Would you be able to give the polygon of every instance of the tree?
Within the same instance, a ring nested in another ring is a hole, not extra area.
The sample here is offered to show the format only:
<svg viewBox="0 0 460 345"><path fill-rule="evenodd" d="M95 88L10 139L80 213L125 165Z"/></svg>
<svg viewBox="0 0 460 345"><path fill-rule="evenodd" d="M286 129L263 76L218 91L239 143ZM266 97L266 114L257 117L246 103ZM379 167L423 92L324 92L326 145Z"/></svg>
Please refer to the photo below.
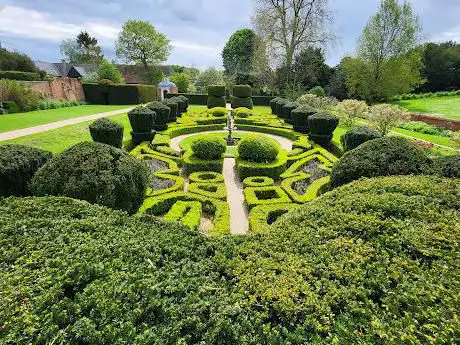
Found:
<svg viewBox="0 0 460 345"><path fill-rule="evenodd" d="M99 63L103 60L103 56L101 47L99 46L96 38L92 37L88 32L82 31L77 36L75 39L68 39L63 41L60 48L62 56L69 62L73 64Z"/></svg>
<svg viewBox="0 0 460 345"><path fill-rule="evenodd" d="M307 47L297 54L295 58L293 69L294 74L293 78L301 84L304 89L310 89L313 87L318 86L325 87L329 82L331 75L331 69L325 62L324 55L321 48Z"/></svg>
<svg viewBox="0 0 460 345"><path fill-rule="evenodd" d="M408 120L410 116L409 112L405 109L394 105L384 104L379 104L371 107L368 115L368 119L373 126L377 129L382 136L386 136L390 132L392 128Z"/></svg>
<svg viewBox="0 0 460 345"><path fill-rule="evenodd" d="M150 66L147 73L146 74L146 78L145 82L152 85L157 86L164 78L164 74L158 67L154 67Z"/></svg>
<svg viewBox="0 0 460 345"><path fill-rule="evenodd" d="M38 72L37 68L29 56L15 52L11 52L4 48L0 48L0 70L7 71L13 71L34 72Z"/></svg>
<svg viewBox="0 0 460 345"><path fill-rule="evenodd" d="M128 63L138 63L142 64L147 72L150 64L155 64L166 61L171 51L171 47L170 42L165 35L159 32L147 21L133 20L129 20L124 23L122 30L119 34L116 44L116 55Z"/></svg>
<svg viewBox="0 0 460 345"><path fill-rule="evenodd" d="M212 67L205 70L201 72L198 76L198 86L200 91L202 92L206 92L206 90L207 86L212 85L223 85L225 84L224 79L223 72L218 70L217 69Z"/></svg>
<svg viewBox="0 0 460 345"><path fill-rule="evenodd" d="M354 125L357 119L365 117L368 111L368 107L366 103L362 101L348 99L343 101L336 106L337 113L345 125L350 127Z"/></svg>
<svg viewBox="0 0 460 345"><path fill-rule="evenodd" d="M282 64L286 66L288 72L290 72L295 54L303 48L314 45L322 45L330 40L329 25L331 21L331 12L328 7L328 0L256 0L255 14L253 18L253 23L259 36L261 36L267 43L269 48L276 52L275 56L281 61L278 65Z"/></svg>
<svg viewBox="0 0 460 345"><path fill-rule="evenodd" d="M382 0L378 11L370 20L366 26L360 39L357 57L356 59L347 59L344 66L347 78L347 84L350 94L371 101L383 99L396 94L409 92L424 81L420 76L420 69L422 65L420 49L415 49L421 37L421 28L417 15L413 14L412 6L406 1L400 5L397 0Z"/></svg>
<svg viewBox="0 0 460 345"><path fill-rule="evenodd" d="M424 92L434 92L460 89L460 44L453 42L445 42L440 44L432 43L428 43L423 46L423 67L421 73L423 78L425 78L427 82L420 87L417 91Z"/></svg>
<svg viewBox="0 0 460 345"><path fill-rule="evenodd" d="M105 79L110 80L115 83L123 83L124 81L123 77L120 71L117 67L117 66L112 63L108 62L107 60L103 60L100 64L99 68L97 73L98 73L99 80Z"/></svg>
<svg viewBox="0 0 460 345"><path fill-rule="evenodd" d="M234 77L237 84L252 84L251 79L252 65L257 47L257 35L253 30L247 29L244 29L234 32L226 44L222 52L223 65L226 73Z"/></svg>
<svg viewBox="0 0 460 345"><path fill-rule="evenodd" d="M346 99L348 95L348 91L346 83L346 77L345 72L343 68L344 62L348 58L344 58L341 63L332 69L332 73L330 79L329 84L326 88L329 96L334 97L340 100Z"/></svg>
<svg viewBox="0 0 460 345"><path fill-rule="evenodd" d="M177 88L180 93L187 93L190 82L190 78L188 74L181 72L183 73L176 73L171 76L171 81L176 84Z"/></svg>

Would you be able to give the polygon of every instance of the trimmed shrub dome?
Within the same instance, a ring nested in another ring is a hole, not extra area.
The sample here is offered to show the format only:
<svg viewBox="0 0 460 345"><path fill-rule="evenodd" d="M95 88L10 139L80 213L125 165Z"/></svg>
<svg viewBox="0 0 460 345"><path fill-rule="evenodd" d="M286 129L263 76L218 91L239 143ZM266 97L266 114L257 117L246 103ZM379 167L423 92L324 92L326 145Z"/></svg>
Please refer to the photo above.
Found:
<svg viewBox="0 0 460 345"><path fill-rule="evenodd" d="M31 188L34 195L42 196L47 195L64 196L84 200L112 208L126 211L130 213L135 213L143 201L149 177L149 170L143 161L132 156L125 152L108 145L97 143L82 142L72 147L52 159L39 169L33 178Z"/></svg>
<svg viewBox="0 0 460 345"><path fill-rule="evenodd" d="M213 135L201 135L198 139L194 140L191 145L191 148L195 156L201 159L212 160L221 158L222 154L226 151L226 143L224 139L220 137Z"/></svg>
<svg viewBox="0 0 460 345"><path fill-rule="evenodd" d="M155 112L156 114L154 129L160 131L166 130L168 127L167 123L168 123L171 111L169 107L165 105L158 101L154 101L147 104L146 107L147 108Z"/></svg>
<svg viewBox="0 0 460 345"><path fill-rule="evenodd" d="M347 131L341 138L341 142L345 151L350 151L364 143L371 140L376 139L381 137L381 134L373 128L366 126L362 126L358 127L355 127Z"/></svg>
<svg viewBox="0 0 460 345"><path fill-rule="evenodd" d="M364 177L375 177L380 176L422 174L429 173L431 168L431 161L427 155L416 145L401 137L386 137L369 141L346 153L332 169L331 178L331 186L336 187Z"/></svg>
<svg viewBox="0 0 460 345"><path fill-rule="evenodd" d="M310 132L309 137L314 141L319 144L323 145L327 145L331 141L333 134L339 123L339 118L331 114L325 112L321 112L313 115L309 116L307 121Z"/></svg>
<svg viewBox="0 0 460 345"><path fill-rule="evenodd" d="M444 177L453 178L460 178L460 154L444 157L438 157L433 160L433 167L434 173Z"/></svg>
<svg viewBox="0 0 460 345"><path fill-rule="evenodd" d="M265 162L271 162L275 160L280 150L280 146L277 141L269 137L261 135L249 135L240 141L238 145L238 154L241 159L252 162L264 163Z"/></svg>
<svg viewBox="0 0 460 345"><path fill-rule="evenodd" d="M93 140L97 142L110 145L120 149L122 148L124 127L114 121L107 118L101 118L92 123L89 127L90 133ZM148 116L148 122L150 122L150 116ZM153 122L150 130L150 132L153 127Z"/></svg>
<svg viewBox="0 0 460 345"><path fill-rule="evenodd" d="M48 160L52 158L52 153L47 151L26 146L10 144L0 146L0 197L11 196L25 196L30 195L29 184L34 175L39 168L45 164Z"/></svg>

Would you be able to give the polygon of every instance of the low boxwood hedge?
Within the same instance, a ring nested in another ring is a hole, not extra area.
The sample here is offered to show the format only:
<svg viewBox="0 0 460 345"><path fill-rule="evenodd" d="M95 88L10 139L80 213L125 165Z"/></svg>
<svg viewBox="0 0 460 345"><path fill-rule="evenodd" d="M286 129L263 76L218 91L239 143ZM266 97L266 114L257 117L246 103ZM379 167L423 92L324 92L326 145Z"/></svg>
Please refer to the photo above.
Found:
<svg viewBox="0 0 460 345"><path fill-rule="evenodd" d="M195 172L206 171L222 172L223 164L223 158L217 159L215 160L201 159L195 156L191 150L184 152L183 158L183 162L184 172L189 175Z"/></svg>
<svg viewBox="0 0 460 345"><path fill-rule="evenodd" d="M254 177L249 177L244 179L243 182L243 186L244 188L249 187L261 187L272 186L274 185L274 181L272 178L264 176L252 176Z"/></svg>
<svg viewBox="0 0 460 345"><path fill-rule="evenodd" d="M320 194L328 185L330 181L330 176L326 176L315 180L309 185L307 191L303 194L299 194L293 187L294 184L300 181L305 180L310 180L311 176L310 174L302 173L298 174L285 179L281 183L281 187L289 196L294 202L301 204L311 201L317 198Z"/></svg>
<svg viewBox="0 0 460 345"><path fill-rule="evenodd" d="M329 159L321 154L322 153L318 149L314 149L306 152L304 157L292 163L281 176L281 178L286 178L298 175L303 172L303 167L309 164L312 160L317 160L321 163L317 168L322 169L329 173L333 166L334 162Z"/></svg>
<svg viewBox="0 0 460 345"><path fill-rule="evenodd" d="M189 179L190 182L203 183L219 183L224 182L224 178L222 174L220 173L209 171L201 171L194 173L190 174Z"/></svg>
<svg viewBox="0 0 460 345"><path fill-rule="evenodd" d="M246 161L237 156L236 163L240 179L243 180L249 177L258 176L266 176L271 178L276 181L280 179L280 175L284 173L286 169L287 165L287 155L286 151L282 149L279 153L277 157L274 162L268 163L258 163Z"/></svg>
<svg viewBox="0 0 460 345"><path fill-rule="evenodd" d="M252 110L248 108L244 107L238 107L240 108L236 108L233 112L236 118L242 119L247 118L253 115Z"/></svg>
<svg viewBox="0 0 460 345"><path fill-rule="evenodd" d="M278 186L267 186L265 187L248 187L244 189L244 195L245 201L250 211L254 207L260 205L280 204L292 202L288 195L284 192L282 188Z"/></svg>
<svg viewBox="0 0 460 345"><path fill-rule="evenodd" d="M129 213L135 213L143 201L149 178L149 170L145 163L125 152L108 145L97 143L82 142L66 150L43 165L36 173L31 183L31 190L34 195L41 196L49 195L60 196L66 196L117 209L123 210Z"/></svg>
<svg viewBox="0 0 460 345"><path fill-rule="evenodd" d="M339 186L364 177L371 177L395 175L400 175L423 174L431 172L431 161L421 148L401 137L386 137L369 141L348 152L334 165L331 175L331 186L335 188Z"/></svg>
<svg viewBox="0 0 460 345"><path fill-rule="evenodd" d="M227 196L226 185L222 183L211 183L190 183L188 187L188 192L202 195L208 197L222 200L226 200Z"/></svg>
<svg viewBox="0 0 460 345"><path fill-rule="evenodd" d="M358 127L355 127L349 130L340 138L344 151L350 151L364 143L370 140L376 139L382 137L380 133L374 129L370 127L366 126L362 126Z"/></svg>
<svg viewBox="0 0 460 345"><path fill-rule="evenodd" d="M11 196L25 196L30 195L30 191L29 184L37 170L53 157L51 152L22 145L10 144L0 146L0 197Z"/></svg>
<svg viewBox="0 0 460 345"><path fill-rule="evenodd" d="M200 225L202 213L202 206L200 202L196 201L178 201L173 205L169 211L164 217L165 220L170 221L174 221L182 223L193 231L197 231Z"/></svg>
<svg viewBox="0 0 460 345"><path fill-rule="evenodd" d="M107 118L101 118L92 123L89 127L90 133L93 140L100 143L107 144L120 149L122 148L124 127L116 122ZM153 122L152 125L153 128Z"/></svg>
<svg viewBox="0 0 460 345"><path fill-rule="evenodd" d="M249 214L249 231L255 233L268 233L271 229L271 225L282 216L287 213L297 208L301 205L289 203L285 204L261 205L257 206L252 209Z"/></svg>

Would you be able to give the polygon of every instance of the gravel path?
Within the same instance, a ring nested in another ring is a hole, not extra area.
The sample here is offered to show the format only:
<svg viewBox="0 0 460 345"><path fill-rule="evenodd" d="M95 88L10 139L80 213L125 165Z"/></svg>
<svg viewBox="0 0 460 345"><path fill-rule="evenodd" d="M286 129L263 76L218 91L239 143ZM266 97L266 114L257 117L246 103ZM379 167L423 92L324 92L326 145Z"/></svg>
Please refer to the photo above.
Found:
<svg viewBox="0 0 460 345"><path fill-rule="evenodd" d="M49 123L37 126L31 127L0 133L0 141L4 141L13 139L50 130L59 128L87 121L95 120L100 118L113 116L125 113L134 108L131 107L129 108L121 109L108 112L101 113L85 116L63 120Z"/></svg>
<svg viewBox="0 0 460 345"><path fill-rule="evenodd" d="M224 158L223 171L224 181L226 185L227 193L227 200L230 210L230 229L232 235L242 235L247 233L249 229L248 211L244 201L243 186L238 175L238 172L236 168L236 162L234 158ZM243 133L262 134L270 137L278 141L283 149L290 151L292 148L292 141L286 138L274 135L262 133L258 133L246 131L237 131L235 133ZM224 132L226 131L206 131L208 132L203 132L179 136L171 139L171 148L180 151L180 142L189 137L201 134Z"/></svg>

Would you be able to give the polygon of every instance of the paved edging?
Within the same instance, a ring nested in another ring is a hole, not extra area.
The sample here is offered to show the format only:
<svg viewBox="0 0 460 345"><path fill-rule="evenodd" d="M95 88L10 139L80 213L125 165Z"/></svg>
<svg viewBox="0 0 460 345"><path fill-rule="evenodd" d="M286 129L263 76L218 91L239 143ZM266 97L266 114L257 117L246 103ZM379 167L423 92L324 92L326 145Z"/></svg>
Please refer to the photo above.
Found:
<svg viewBox="0 0 460 345"><path fill-rule="evenodd" d="M17 138L34 134L60 128L63 127L88 121L95 120L100 118L123 114L134 108L132 107L126 108L107 112L95 114L74 118L53 122L37 126L29 127L21 129L0 133L0 141L12 140Z"/></svg>

